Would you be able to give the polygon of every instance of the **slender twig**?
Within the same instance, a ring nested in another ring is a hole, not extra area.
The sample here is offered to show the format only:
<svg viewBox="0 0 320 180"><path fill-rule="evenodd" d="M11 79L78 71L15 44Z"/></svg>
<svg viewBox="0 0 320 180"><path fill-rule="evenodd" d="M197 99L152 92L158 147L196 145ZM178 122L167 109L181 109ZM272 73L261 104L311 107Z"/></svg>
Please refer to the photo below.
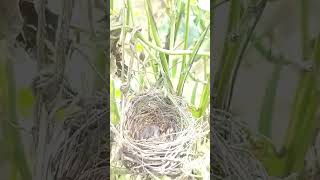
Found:
<svg viewBox="0 0 320 180"><path fill-rule="evenodd" d="M160 73L165 77L167 84L168 82L168 87L171 93L172 92L173 94L173 87L171 83L170 79L167 72L166 74L162 68L160 71ZM157 59L153 53L151 53L151 52L147 47L147 45L142 41L140 41L143 46L144 44L145 48L145 49L154 60L158 60L158 57ZM162 66L161 62L157 62L161 65L159 66Z"/></svg>
<svg viewBox="0 0 320 180"><path fill-rule="evenodd" d="M187 64L186 55L183 55L183 62L181 64L181 70L177 87L177 93L178 95L182 95L182 91L184 82L185 74L184 72ZM190 4L190 0L187 1L186 12L185 30L184 37L184 49L186 49L188 48L189 30L189 22Z"/></svg>
<svg viewBox="0 0 320 180"><path fill-rule="evenodd" d="M163 53L171 55L191 55L193 51L194 50L169 50L161 48L154 44L148 41L144 38L143 37L139 32L138 34L137 32L136 37L141 40L146 44L152 48ZM208 52L198 52L197 55L202 56L210 56L210 53Z"/></svg>
<svg viewBox="0 0 320 180"><path fill-rule="evenodd" d="M311 71L313 67L311 66L313 65L308 62L292 61L288 59L288 58L281 54L275 54L269 53L267 49L263 45L261 41L253 35L252 39L253 45L254 45L256 50L264 57L265 57L264 59L271 63L284 66L286 65L291 66L298 69L298 70L305 71Z"/></svg>
<svg viewBox="0 0 320 180"><path fill-rule="evenodd" d="M73 44L72 47L75 50L79 52L81 56L83 56L85 60L93 70L98 76L105 84L108 84L107 80L103 77L103 76L98 70L93 63L90 62L90 60L89 56L84 53L78 46Z"/></svg>
<svg viewBox="0 0 320 180"><path fill-rule="evenodd" d="M188 75L193 81L204 84L205 84L209 82L205 80L205 81L199 79L195 77L194 76L193 74L195 73L189 73Z"/></svg>
<svg viewBox="0 0 320 180"><path fill-rule="evenodd" d="M66 50L68 45L69 33L71 19L72 13L72 7L73 5L72 0L65 0L63 1L62 12L63 13L60 17L58 30L56 36L56 42L55 46L56 52L56 70L57 82L60 87L59 86L58 92L61 88L62 82L64 74L65 65L67 57Z"/></svg>
<svg viewBox="0 0 320 180"><path fill-rule="evenodd" d="M88 8L87 6L88 11L87 14L89 22L89 25L92 37L93 36L95 36L95 29L93 23L93 19L92 4L92 0L87 0L87 2Z"/></svg>
<svg viewBox="0 0 320 180"><path fill-rule="evenodd" d="M230 1L228 0L222 0L222 1L214 5L213 8L214 9Z"/></svg>
<svg viewBox="0 0 320 180"><path fill-rule="evenodd" d="M149 41L144 38L141 33L137 32L133 35L139 39L141 40L149 46L154 49L160 52L170 55L190 55L192 54L192 50L187 50L189 49L184 50L180 50L176 49L184 42L179 43L176 47L172 48L172 50L164 49ZM197 54L197 55L202 56L210 56L210 52L206 52L200 51ZM110 28L110 31L116 30L122 28L123 26L121 25L117 25L119 26L114 26ZM125 26L126 31L131 33L134 28L133 28L129 26Z"/></svg>
<svg viewBox="0 0 320 180"><path fill-rule="evenodd" d="M236 62L236 64L233 75L232 76L231 83L231 87L229 93L229 95L227 101L227 110L229 110L231 102L233 95L233 91L235 83L237 76L238 71L244 55L251 38L251 34L252 35L254 31L256 26L258 23L265 8L267 1L268 0L262 0L257 6L258 10L259 10L251 27L249 28L247 36L241 50Z"/></svg>
<svg viewBox="0 0 320 180"><path fill-rule="evenodd" d="M125 8L124 6L122 10L123 18L121 34L121 38L122 54L122 59L121 66L122 64L121 76L121 80L123 83L124 79L124 70L125 62L124 53L124 49L126 33L125 29L126 25L126 13Z"/></svg>
<svg viewBox="0 0 320 180"><path fill-rule="evenodd" d="M40 93L37 93L36 96L35 115L33 125L33 132L34 150L35 160L33 163L33 179L38 180L42 179L41 178L42 166L43 159L42 155L43 149L45 147L41 146L39 147L39 130L41 130L41 134L46 133L47 121L46 117L41 117L43 113L44 110L42 102L43 100ZM45 47L45 43L46 31L45 27L46 23L45 16L45 0L39 0L38 3L38 16L37 39L37 61L38 71L40 72L45 65L46 64ZM40 142L40 143L44 144L44 142ZM40 123L42 124L40 128ZM42 141L44 136L42 136ZM42 128L44 125L44 129Z"/></svg>

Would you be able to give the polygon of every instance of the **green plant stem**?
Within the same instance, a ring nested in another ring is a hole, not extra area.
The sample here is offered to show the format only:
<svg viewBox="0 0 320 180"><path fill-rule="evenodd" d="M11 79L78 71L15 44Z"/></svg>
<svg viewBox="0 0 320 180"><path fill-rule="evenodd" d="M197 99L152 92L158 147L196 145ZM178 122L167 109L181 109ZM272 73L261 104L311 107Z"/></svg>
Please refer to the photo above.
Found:
<svg viewBox="0 0 320 180"><path fill-rule="evenodd" d="M121 66L122 64L121 75L121 80L123 83L125 79L124 78L124 70L125 64L124 51L125 53L124 46L126 45L124 45L126 34L125 28L127 24L126 21L127 18L124 18L124 21L122 25L121 36L122 53L122 59ZM123 17L126 17L127 13L126 13L125 9L122 9L122 13Z"/></svg>
<svg viewBox="0 0 320 180"><path fill-rule="evenodd" d="M308 24L309 17L308 19L309 13L309 0L300 0L301 8L301 27L300 25L301 33L301 38L302 44L301 42L302 49L303 59L306 60L309 58L310 54L309 49L309 45L308 43L310 38L309 37L309 22Z"/></svg>
<svg viewBox="0 0 320 180"><path fill-rule="evenodd" d="M204 84L203 90L201 96L199 108L200 112L200 118L203 115L209 104L210 100L210 77L208 74L207 78L208 80L208 84L207 82L205 86Z"/></svg>
<svg viewBox="0 0 320 180"><path fill-rule="evenodd" d="M160 39L156 25L155 21L153 16L151 3L150 0L145 0L146 2L147 8L147 15L149 20L151 31L153 36L153 40L156 42L157 46L161 46L161 42ZM160 57L160 60L162 65L163 71L167 74L169 73L168 66L165 54L161 52L159 53Z"/></svg>
<svg viewBox="0 0 320 180"><path fill-rule="evenodd" d="M178 14L176 15L174 33L174 43L176 40L177 36L181 22L181 21L183 14L184 7L184 3L182 3L182 0L178 0L177 5L177 7L178 11L177 9ZM175 60L177 59L173 60L172 65L173 65L172 72L172 76L175 77L177 69L177 60Z"/></svg>
<svg viewBox="0 0 320 180"><path fill-rule="evenodd" d="M1 63L0 66L0 106L1 107L0 114L0 122L2 126L3 130L3 136L5 139L5 145L8 150L8 154L10 161L12 177L20 173L21 177L27 180L31 180L32 178L30 168L25 155L24 148L22 141L20 137L20 132L17 128L13 127L10 123L15 124L17 123L16 100L16 90L13 65L13 60L7 60L5 67Z"/></svg>
<svg viewBox="0 0 320 180"><path fill-rule="evenodd" d="M111 13L113 11L114 7L114 0L110 0L110 5Z"/></svg>
<svg viewBox="0 0 320 180"><path fill-rule="evenodd" d="M177 88L177 95L182 95L184 79L185 77L185 72L184 74L187 65L186 62L186 55L183 55L183 60L181 64L181 68L180 75ZM186 49L188 48L189 32L189 25L190 7L190 0L187 0L186 13L185 33L184 36L184 49Z"/></svg>
<svg viewBox="0 0 320 180"><path fill-rule="evenodd" d="M219 67L215 68L217 69L216 75L214 81L214 83L217 87L215 91L218 95L215 101L214 105L215 107L220 109L224 109L224 103L227 95L227 91L229 86L231 73L232 73L233 66L234 68L236 61L235 63L236 54L239 49L240 44L240 40L238 39L231 39L230 36L232 33L237 32L240 20L240 16L241 6L240 1L236 0L232 0L230 4L229 15L228 25L226 34L224 44L223 50L221 58L219 58L220 63Z"/></svg>
<svg viewBox="0 0 320 180"><path fill-rule="evenodd" d="M114 82L115 81L111 80L111 104L112 114L116 115L114 116L116 117L112 118L112 123L115 125L119 122L120 118L120 116L116 102L116 96Z"/></svg>
<svg viewBox="0 0 320 180"><path fill-rule="evenodd" d="M199 39L196 43L193 50L193 53L192 53L190 58L187 64L189 66L185 68L186 72L185 70L181 75L183 76L182 79L182 83L177 85L179 86L178 87L180 86L178 85L181 85L181 88L177 88L182 91L179 92L178 90L178 94L182 95L182 93L186 79L194 63L195 59L196 56L198 51L200 48L210 27L210 24L209 24L206 29L202 34Z"/></svg>
<svg viewBox="0 0 320 180"><path fill-rule="evenodd" d="M163 67L161 72L160 72L164 77L168 85L168 88L171 93L173 93L173 88L172 83L168 74L169 73L165 73L163 70ZM151 57L153 61L154 60L157 64L158 63L157 60L158 60L152 52L147 48L148 46L142 41L140 41L143 46L144 44L145 49ZM156 75L155 78L157 79ZM153 63L152 60L151 63ZM161 66L161 63L160 64Z"/></svg>
<svg viewBox="0 0 320 180"><path fill-rule="evenodd" d="M214 4L213 9L214 9L230 1L228 0L222 0L222 1L216 4Z"/></svg>
<svg viewBox="0 0 320 180"><path fill-rule="evenodd" d="M251 19L249 16L248 20L249 27L246 33L246 35L243 41L240 46L241 46L241 49L238 55L237 54L237 58L234 70L232 75L231 76L231 86L229 92L228 90L227 103L227 107L226 105L227 110L229 110L233 95L233 91L235 84L237 75L244 55L256 26L258 23L266 6L267 2L267 0L261 0L256 6L256 7L258 10L258 11ZM255 1L250 2L253 3L255 3ZM251 12L247 12L248 14L249 15L250 13Z"/></svg>
<svg viewBox="0 0 320 180"><path fill-rule="evenodd" d="M166 54L173 55L191 55L193 52L193 50L169 50L161 48L148 41L144 38L143 38L142 34L141 34L137 32L136 35L136 37L142 41L150 47L156 50ZM210 52L198 52L197 55L202 56L210 56Z"/></svg>
<svg viewBox="0 0 320 180"><path fill-rule="evenodd" d="M194 117L199 118L203 116L209 104L210 100L210 84L208 81L203 87L200 99L200 103L198 107L191 106L190 109L191 112ZM210 76L208 75L207 77L210 82Z"/></svg>
<svg viewBox="0 0 320 180"><path fill-rule="evenodd" d="M316 112L319 107L319 101L318 103L319 95L316 89L316 78L319 72L320 58L320 36L318 35L313 55L313 58L315 66L313 72L301 72L301 75L295 97L294 102L292 109L291 119L288 130L286 135L285 144L285 149L287 149L286 168L284 173L287 174L293 171L301 171L304 165L304 158L307 151L312 142L312 139L316 136L317 119L315 116ZM302 59L307 60L310 56L310 51L308 47L309 37L309 25L308 21L309 11L309 1L305 1L301 0L301 33Z"/></svg>
<svg viewBox="0 0 320 180"><path fill-rule="evenodd" d="M126 24L126 25L130 25L130 19L132 24L134 27L135 22L134 24L133 11L131 0L127 0L126 3L127 9Z"/></svg>
<svg viewBox="0 0 320 180"><path fill-rule="evenodd" d="M290 60L283 55L281 54L271 54L267 48L262 44L261 40L253 35L252 42L255 48L261 55L265 57L264 59L271 63L280 65L284 66L288 65L296 68L300 70L306 71L310 71L311 68L310 67L309 63L305 61L303 62L290 61Z"/></svg>
<svg viewBox="0 0 320 180"><path fill-rule="evenodd" d="M259 126L259 132L260 132L267 137L271 137L272 120L273 116L274 108L274 104L276 97L277 88L279 80L280 80L280 76L282 68L282 65L276 64L273 71L272 76L269 81L267 85L266 91L263 99L263 103L261 108Z"/></svg>
<svg viewBox="0 0 320 180"><path fill-rule="evenodd" d="M195 105L196 94L198 85L198 82L196 81L192 92L191 101L192 104Z"/></svg>
<svg viewBox="0 0 320 180"><path fill-rule="evenodd" d="M172 50L174 49L175 37L174 38L175 34L175 27L176 19L175 4L175 0L173 0L171 1L170 22L170 34L169 45L169 49ZM172 63L176 62L175 59ZM168 61L170 57L169 55L168 59ZM173 70L175 70L174 67ZM173 75L173 72L172 73Z"/></svg>

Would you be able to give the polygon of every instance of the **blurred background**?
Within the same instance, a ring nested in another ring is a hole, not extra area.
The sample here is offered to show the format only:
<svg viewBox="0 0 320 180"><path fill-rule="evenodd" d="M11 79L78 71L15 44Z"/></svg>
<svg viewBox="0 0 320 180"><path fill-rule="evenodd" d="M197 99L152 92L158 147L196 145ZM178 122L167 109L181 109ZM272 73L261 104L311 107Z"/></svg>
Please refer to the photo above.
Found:
<svg viewBox="0 0 320 180"><path fill-rule="evenodd" d="M36 8L38 1L28 0L16 0L12 1L2 0L0 2L0 93L0 179L7 180L32 180L32 166L36 158L34 151L32 137L32 130L36 100L32 90L33 81L38 75L36 55L37 12ZM105 15L105 0L100 0L89 1L87 0L75 1L71 21L70 36L66 36L72 40L79 50L73 52L67 63L65 73L66 78L74 89L81 94L90 96L98 89L95 83L104 86L101 81L97 82L97 76L95 70L90 67L90 63L96 65L100 63L101 73L105 72L106 63L104 55L105 44L101 44L105 38L106 27L101 22ZM46 9L47 16L46 17L48 36L54 37L58 22L62 1L48 1ZM54 114L54 118L58 124L62 122L66 116L64 109ZM54 47L54 42L50 39L46 39L46 45L50 48Z"/></svg>
<svg viewBox="0 0 320 180"><path fill-rule="evenodd" d="M309 165L313 167L318 166L315 162L318 157L313 156L304 163L304 159L319 147L314 147L318 132L319 112L319 73L318 68L319 58L319 50L316 44L319 38L320 26L318 21L320 4L317 0L303 0L299 1L283 0L266 1L264 9L256 5L264 1L242 1L238 2L229 0L214 9L215 23L213 42L214 55L217 59L217 77L222 78L222 64L233 63L230 68L236 68L237 59L231 57L223 59L223 52L233 53L225 48L230 38L235 36L234 43L242 42L247 33L241 30L246 26L245 12L252 17L258 17L258 12L263 9L262 16L258 19L257 24L245 51L236 75L236 80L232 82L233 90L231 103L228 110L233 114L234 120L245 122L252 132L261 134L269 139L272 145L262 146L266 149L274 147L271 154L265 151L257 155L263 163L271 176L287 176L293 173L301 173ZM215 82L215 93L219 100L218 86ZM313 168L312 173L319 172ZM237 6L241 9L238 13ZM310 179L305 177L301 179Z"/></svg>

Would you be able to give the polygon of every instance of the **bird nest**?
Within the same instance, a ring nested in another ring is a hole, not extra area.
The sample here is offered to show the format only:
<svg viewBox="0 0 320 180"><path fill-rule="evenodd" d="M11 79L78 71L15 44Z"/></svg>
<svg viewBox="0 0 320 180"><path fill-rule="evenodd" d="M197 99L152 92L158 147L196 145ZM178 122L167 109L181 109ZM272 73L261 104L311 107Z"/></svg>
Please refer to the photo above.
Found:
<svg viewBox="0 0 320 180"><path fill-rule="evenodd" d="M184 165L190 161L190 154L192 154L192 146L198 136L197 131L197 125L189 112L185 103L181 97L170 95L165 95L161 92L152 90L147 93L138 95L132 98L127 105L122 119L116 132L116 144L120 150L119 153L122 164L135 174L151 176L161 176L165 175L171 177L176 177L180 175L184 172Z"/></svg>
<svg viewBox="0 0 320 180"><path fill-rule="evenodd" d="M221 180L240 180L244 179L251 180L257 180L255 179L265 180L269 179L268 175L266 171L259 160L252 154L247 150L242 147L248 143L248 139L250 135L248 133L248 129L245 125L240 122L233 119L232 114L218 109L213 109L213 118L211 122L213 127L212 138L213 147L214 147L210 157L213 162L213 166L211 167L212 175L214 179Z"/></svg>

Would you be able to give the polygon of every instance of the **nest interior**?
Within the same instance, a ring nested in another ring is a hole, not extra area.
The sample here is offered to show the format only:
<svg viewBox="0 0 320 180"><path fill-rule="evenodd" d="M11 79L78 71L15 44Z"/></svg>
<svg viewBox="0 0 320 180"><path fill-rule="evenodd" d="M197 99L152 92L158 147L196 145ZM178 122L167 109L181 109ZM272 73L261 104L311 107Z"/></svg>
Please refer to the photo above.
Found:
<svg viewBox="0 0 320 180"><path fill-rule="evenodd" d="M157 95L156 96L147 94L136 97L132 100L132 104L128 110L126 114L126 122L125 127L128 131L130 137L136 140L149 139L155 139L163 141L171 141L176 138L172 133L180 132L182 125L180 121L182 116L176 107L168 97L164 97Z"/></svg>
<svg viewBox="0 0 320 180"><path fill-rule="evenodd" d="M125 166L132 171L141 175L165 175L173 177L180 175L183 171L183 164L189 160L188 154L195 139L195 131L194 120L187 109L187 107L182 98L170 95L165 95L158 91L152 91L147 93L138 95L131 99L126 107L123 119L120 124L120 128L116 140L118 145L121 146L121 158L124 166Z"/></svg>

